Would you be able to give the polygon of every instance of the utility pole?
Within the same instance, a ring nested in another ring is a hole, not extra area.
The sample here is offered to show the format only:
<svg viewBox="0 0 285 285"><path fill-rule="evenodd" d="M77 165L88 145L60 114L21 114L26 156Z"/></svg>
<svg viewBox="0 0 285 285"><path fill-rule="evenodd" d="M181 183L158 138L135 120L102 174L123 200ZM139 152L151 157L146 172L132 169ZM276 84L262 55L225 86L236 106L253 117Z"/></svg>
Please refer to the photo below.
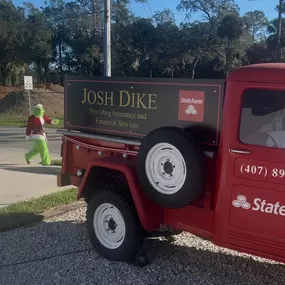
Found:
<svg viewBox="0 0 285 285"><path fill-rule="evenodd" d="M105 6L104 29L104 76L111 77L111 28L110 5L110 0L105 0Z"/></svg>
<svg viewBox="0 0 285 285"><path fill-rule="evenodd" d="M278 13L278 17L277 34L276 52L276 60L279 62L281 62L281 37L282 19L282 12L283 0L279 0Z"/></svg>

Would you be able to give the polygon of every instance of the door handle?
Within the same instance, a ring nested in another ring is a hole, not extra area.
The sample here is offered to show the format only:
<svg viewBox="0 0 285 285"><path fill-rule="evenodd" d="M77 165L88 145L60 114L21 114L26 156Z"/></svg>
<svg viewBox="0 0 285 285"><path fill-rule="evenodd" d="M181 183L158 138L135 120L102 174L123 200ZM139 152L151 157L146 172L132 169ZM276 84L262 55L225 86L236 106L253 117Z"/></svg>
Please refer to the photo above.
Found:
<svg viewBox="0 0 285 285"><path fill-rule="evenodd" d="M251 154L251 151L244 150L230 149L229 152L232 153L243 154L247 155Z"/></svg>

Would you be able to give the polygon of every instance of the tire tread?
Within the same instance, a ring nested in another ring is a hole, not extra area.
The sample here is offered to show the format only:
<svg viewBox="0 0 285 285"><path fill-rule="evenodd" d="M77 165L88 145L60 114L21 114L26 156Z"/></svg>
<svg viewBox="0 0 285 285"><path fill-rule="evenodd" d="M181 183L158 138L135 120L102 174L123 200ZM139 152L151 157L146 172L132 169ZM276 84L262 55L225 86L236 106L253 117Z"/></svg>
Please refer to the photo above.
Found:
<svg viewBox="0 0 285 285"><path fill-rule="evenodd" d="M183 208L200 195L204 187L205 169L205 158L200 145L196 139L188 132L182 129L175 127L164 127L153 131L145 138L142 144L138 155L137 168L138 181L143 190L153 201L162 206L169 208ZM150 148L156 144L162 142L166 142L171 144L183 152L182 154L187 165L187 176L189 172L193 178L191 181L186 179L185 185L176 193L172 195L164 195L156 191L151 185L147 178L145 168L145 159ZM189 169L189 165L192 165L193 167Z"/></svg>
<svg viewBox="0 0 285 285"><path fill-rule="evenodd" d="M142 243L142 228L134 204L128 199L124 197L118 193L113 188L109 188L100 191L95 194L90 201L87 206L86 215L87 223L87 229L89 237L90 237L91 243L99 255L100 255L111 261L122 261L126 262L130 261L134 261ZM125 239L123 243L118 249L112 250L108 249L101 245L96 236L93 227L93 221L94 213L96 209L96 205L101 205L97 202L101 200L106 200L107 203L110 198L109 204L110 203L117 207L123 216L125 221L126 230L126 234ZM133 236L135 240L130 240L130 237L128 236L128 232L131 232L131 236ZM131 230L128 226L132 226Z"/></svg>

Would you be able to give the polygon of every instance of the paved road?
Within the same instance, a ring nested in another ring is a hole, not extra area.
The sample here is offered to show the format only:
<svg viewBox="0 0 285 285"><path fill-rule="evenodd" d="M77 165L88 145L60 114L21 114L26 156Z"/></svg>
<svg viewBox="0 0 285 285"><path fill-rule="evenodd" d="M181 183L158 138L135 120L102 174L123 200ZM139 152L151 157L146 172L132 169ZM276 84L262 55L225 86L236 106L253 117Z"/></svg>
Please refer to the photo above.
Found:
<svg viewBox="0 0 285 285"><path fill-rule="evenodd" d="M17 201L39 196L53 192L58 190L56 179L56 175L60 172L60 167L44 167L38 164L41 161L39 156L32 160L32 165L27 165L24 158L24 154L31 146L31 142L25 141L25 128L16 128L0 127L0 179L1 183L0 192L0 207L6 206ZM60 158L60 152L61 136L56 133L55 129L47 129L48 133L49 147L52 159L56 159Z"/></svg>
<svg viewBox="0 0 285 285"><path fill-rule="evenodd" d="M0 127L0 147L1 149L5 148L22 149L26 150L30 148L31 145L30 142L25 141L25 128L13 127ZM61 135L57 134L55 129L50 129L46 128L46 130L48 138L48 143L49 149L51 153L60 153Z"/></svg>

